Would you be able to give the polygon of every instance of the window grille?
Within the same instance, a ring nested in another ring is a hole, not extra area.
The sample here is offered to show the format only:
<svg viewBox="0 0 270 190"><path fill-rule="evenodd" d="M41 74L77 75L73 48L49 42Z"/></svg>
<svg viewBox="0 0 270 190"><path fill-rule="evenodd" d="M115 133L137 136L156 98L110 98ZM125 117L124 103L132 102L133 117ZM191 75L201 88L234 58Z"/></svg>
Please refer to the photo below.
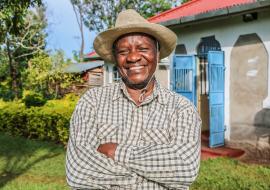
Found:
<svg viewBox="0 0 270 190"><path fill-rule="evenodd" d="M113 66L113 82L116 82L120 80L121 79L120 75L116 66Z"/></svg>
<svg viewBox="0 0 270 190"><path fill-rule="evenodd" d="M203 94L208 94L209 89L208 78L208 61L207 59L209 50L210 51L221 51L221 47L219 42L215 39L215 36L208 36L210 37L205 37L201 38L201 42L199 44L197 48L197 53L199 60L200 83L200 92L203 96Z"/></svg>

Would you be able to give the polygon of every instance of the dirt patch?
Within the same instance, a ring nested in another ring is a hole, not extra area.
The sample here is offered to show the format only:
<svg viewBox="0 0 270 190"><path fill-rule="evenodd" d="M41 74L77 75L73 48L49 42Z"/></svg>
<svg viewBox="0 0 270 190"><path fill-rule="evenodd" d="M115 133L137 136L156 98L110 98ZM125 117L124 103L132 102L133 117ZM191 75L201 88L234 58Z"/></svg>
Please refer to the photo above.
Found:
<svg viewBox="0 0 270 190"><path fill-rule="evenodd" d="M245 152L241 157L237 158L237 159L246 163L257 164L265 165L270 166L270 144L263 142L256 143L252 142L244 141L246 142L240 141L242 142L234 141L229 141L231 142L227 143L227 146L234 148L238 148L244 150Z"/></svg>

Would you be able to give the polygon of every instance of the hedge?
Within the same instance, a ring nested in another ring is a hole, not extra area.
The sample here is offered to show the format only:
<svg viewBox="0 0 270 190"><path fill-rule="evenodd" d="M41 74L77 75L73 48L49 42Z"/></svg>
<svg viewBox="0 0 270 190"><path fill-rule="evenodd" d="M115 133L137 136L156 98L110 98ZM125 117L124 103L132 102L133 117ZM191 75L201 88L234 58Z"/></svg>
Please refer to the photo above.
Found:
<svg viewBox="0 0 270 190"><path fill-rule="evenodd" d="M66 99L60 100L49 101L42 107L35 107L27 108L23 103L17 102L6 102L0 101L0 131L16 136L22 136L27 138L45 140L53 141L61 143L66 145L68 138L68 131L70 118L75 107L77 101Z"/></svg>

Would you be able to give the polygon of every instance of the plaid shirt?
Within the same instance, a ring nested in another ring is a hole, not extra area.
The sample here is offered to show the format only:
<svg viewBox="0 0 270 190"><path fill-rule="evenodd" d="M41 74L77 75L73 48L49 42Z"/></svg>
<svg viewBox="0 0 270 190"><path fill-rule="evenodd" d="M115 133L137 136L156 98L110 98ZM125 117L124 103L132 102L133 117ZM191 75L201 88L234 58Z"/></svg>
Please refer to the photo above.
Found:
<svg viewBox="0 0 270 190"><path fill-rule="evenodd" d="M85 93L79 101L74 112L71 120L70 135L67 152L66 163L67 182L74 189L124 189L143 190L188 189L189 185L194 181L198 173L200 158L200 131L201 121L193 105L185 98L169 90L162 87L156 82L152 95L147 97L141 105L137 106L130 97L123 82L121 82L98 88L91 89ZM107 142L119 143L115 153L115 161L96 151L98 146Z"/></svg>

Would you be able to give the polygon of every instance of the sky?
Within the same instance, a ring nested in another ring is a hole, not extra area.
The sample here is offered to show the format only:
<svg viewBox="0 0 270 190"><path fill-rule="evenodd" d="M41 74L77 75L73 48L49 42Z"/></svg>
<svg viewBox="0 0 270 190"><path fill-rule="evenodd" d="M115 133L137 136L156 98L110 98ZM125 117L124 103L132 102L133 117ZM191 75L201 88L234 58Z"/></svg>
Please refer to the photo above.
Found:
<svg viewBox="0 0 270 190"><path fill-rule="evenodd" d="M72 6L69 0L44 0L44 2L47 6L47 10L46 13L48 21L48 26L47 33L48 31L47 44L47 49L54 50L60 49L64 50L65 54L67 58L73 58L73 50L79 51L80 47L80 34L78 24L77 24L75 15L73 11ZM89 53L93 50L92 45L93 47L93 40L96 35L94 31L90 33L88 29L84 27L85 33L85 53Z"/></svg>
<svg viewBox="0 0 270 190"><path fill-rule="evenodd" d="M60 49L64 50L65 54L67 58L73 58L73 52L75 49L78 53L80 49L80 34L78 25L76 21L75 13L73 11L72 6L69 0L43 0L47 7L46 13L48 21L48 26L47 33L48 31L47 44L47 50L55 50ZM85 54L93 51L93 40L97 34L95 32L91 32L84 26L85 40Z"/></svg>

